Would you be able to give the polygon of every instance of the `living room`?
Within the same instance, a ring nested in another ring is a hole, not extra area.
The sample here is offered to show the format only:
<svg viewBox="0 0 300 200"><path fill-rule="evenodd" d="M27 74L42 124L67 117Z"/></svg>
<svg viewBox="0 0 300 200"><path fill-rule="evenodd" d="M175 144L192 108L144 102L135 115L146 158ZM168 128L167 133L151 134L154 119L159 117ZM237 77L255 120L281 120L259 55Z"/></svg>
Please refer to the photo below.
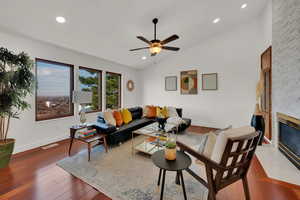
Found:
<svg viewBox="0 0 300 200"><path fill-rule="evenodd" d="M197 1L177 2L169 1L94 1L88 2L54 1L42 2L30 0L25 2L11 1L2 2L0 16L0 64L1 68L0 147L0 199L183 199L279 199L300 199L299 153L300 103L299 91L300 81L300 25L300 1L263 0ZM236 147L236 153L247 154L243 163L236 157L226 173L222 167L222 159L227 159L226 146L232 141L246 143L252 138L247 150ZM172 170L156 161L157 152L171 152L168 148L175 149L175 160L162 159L164 163L191 164L183 169ZM226 135L226 142L220 145L222 135ZM207 149L212 157L201 154L200 146L203 154ZM236 141L237 135L246 140ZM204 170L205 179L201 175L200 168ZM156 148L147 149L150 143ZM203 182L193 176L194 172ZM231 138L235 131L239 133ZM175 148L171 146L175 140ZM174 175L170 171L178 171Z"/></svg>

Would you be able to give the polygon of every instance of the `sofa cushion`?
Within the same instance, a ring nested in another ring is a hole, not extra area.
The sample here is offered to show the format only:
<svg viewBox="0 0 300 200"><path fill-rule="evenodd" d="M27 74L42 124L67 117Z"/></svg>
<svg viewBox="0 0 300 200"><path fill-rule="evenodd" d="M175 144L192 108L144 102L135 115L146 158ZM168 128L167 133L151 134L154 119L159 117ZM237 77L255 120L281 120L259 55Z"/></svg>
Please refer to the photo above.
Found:
<svg viewBox="0 0 300 200"><path fill-rule="evenodd" d="M109 124L98 122L94 124L93 123L93 127L97 129L98 130L103 133L108 134L112 133L116 131L116 126L111 125Z"/></svg>
<svg viewBox="0 0 300 200"><path fill-rule="evenodd" d="M131 112L132 116L132 120L134 120L142 118L143 113L143 109L140 107L135 107L133 108L132 108L127 109Z"/></svg>
<svg viewBox="0 0 300 200"><path fill-rule="evenodd" d="M153 120L146 118L141 118L143 119L138 119L131 122L127 124L125 124L118 128L116 132L114 133L126 131L129 132L133 131L142 127L152 121L153 121Z"/></svg>
<svg viewBox="0 0 300 200"><path fill-rule="evenodd" d="M176 108L176 113L177 111L178 116L182 118L183 114L182 116L182 108Z"/></svg>

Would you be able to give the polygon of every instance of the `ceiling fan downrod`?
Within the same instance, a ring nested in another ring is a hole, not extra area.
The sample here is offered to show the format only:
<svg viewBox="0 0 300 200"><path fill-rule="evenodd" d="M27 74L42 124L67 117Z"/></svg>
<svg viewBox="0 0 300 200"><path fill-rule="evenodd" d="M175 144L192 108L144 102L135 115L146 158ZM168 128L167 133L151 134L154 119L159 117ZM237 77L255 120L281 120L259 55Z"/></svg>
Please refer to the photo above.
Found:
<svg viewBox="0 0 300 200"><path fill-rule="evenodd" d="M156 40L156 24L158 23L158 19L156 18L153 19L154 27L154 40Z"/></svg>

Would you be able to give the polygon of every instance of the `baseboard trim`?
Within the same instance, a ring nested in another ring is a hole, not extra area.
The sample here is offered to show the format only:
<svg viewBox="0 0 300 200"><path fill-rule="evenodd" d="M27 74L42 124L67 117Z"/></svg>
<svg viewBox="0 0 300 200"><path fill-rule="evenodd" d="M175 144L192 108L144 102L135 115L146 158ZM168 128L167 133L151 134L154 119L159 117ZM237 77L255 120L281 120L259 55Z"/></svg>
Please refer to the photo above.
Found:
<svg viewBox="0 0 300 200"><path fill-rule="evenodd" d="M271 140L269 140L265 135L264 137L264 141L269 144L272 144Z"/></svg>
<svg viewBox="0 0 300 200"><path fill-rule="evenodd" d="M64 140L57 141L53 143L51 143L37 147L30 149L20 152L16 153L13 154L12 157L14 159L18 157L22 157L22 156L27 154L36 152L41 151L45 151L49 149L42 149L43 146L45 146L57 143L58 145L56 146L58 146L69 140L69 138L66 139L62 139Z"/></svg>
<svg viewBox="0 0 300 200"><path fill-rule="evenodd" d="M64 135L65 136L60 136L52 138L49 138L35 142L36 143L27 144L22 146L16 147L13 153L14 154L20 153L26 151L41 147L42 146L49 145L49 144L57 142L69 138L68 136Z"/></svg>

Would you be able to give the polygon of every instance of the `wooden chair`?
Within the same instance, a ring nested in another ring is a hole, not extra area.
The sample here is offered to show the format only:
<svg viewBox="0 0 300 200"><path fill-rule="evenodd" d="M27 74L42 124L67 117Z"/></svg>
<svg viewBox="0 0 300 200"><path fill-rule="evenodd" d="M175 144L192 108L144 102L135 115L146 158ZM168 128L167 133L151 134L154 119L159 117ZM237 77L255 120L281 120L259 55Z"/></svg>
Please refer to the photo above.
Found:
<svg viewBox="0 0 300 200"><path fill-rule="evenodd" d="M220 190L233 183L241 179L243 183L244 191L246 200L250 200L250 196L247 178L247 174L250 164L255 152L260 136L258 132L254 132L243 136L235 138L228 139L220 164L200 154L186 145L180 142L177 143L181 151L185 152L191 155L204 163L203 169L205 174L201 176L203 177L198 176L195 172L190 169L186 171L190 174L206 187L209 191L208 200L216 200L216 195Z"/></svg>

